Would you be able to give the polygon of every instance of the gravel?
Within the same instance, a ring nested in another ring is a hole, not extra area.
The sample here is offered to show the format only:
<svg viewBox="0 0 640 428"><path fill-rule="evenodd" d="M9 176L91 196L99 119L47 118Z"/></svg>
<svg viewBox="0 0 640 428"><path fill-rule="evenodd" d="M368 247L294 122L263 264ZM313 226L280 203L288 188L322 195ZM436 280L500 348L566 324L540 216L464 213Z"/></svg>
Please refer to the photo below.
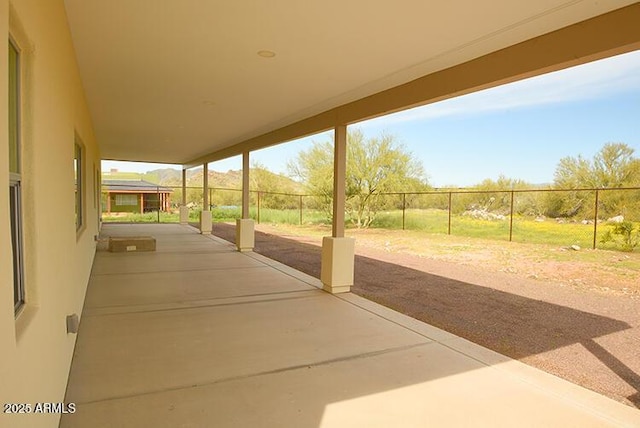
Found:
<svg viewBox="0 0 640 428"><path fill-rule="evenodd" d="M588 288L572 287L562 283L508 269L496 270L494 264L481 262L462 264L368 245L364 239L356 248L354 293L467 339L498 352L563 378L633 407L640 408L640 300L624 294L598 292ZM254 251L316 277L320 278L320 239L296 236L278 236L275 228L258 224ZM235 226L217 222L212 233L231 242L235 240Z"/></svg>

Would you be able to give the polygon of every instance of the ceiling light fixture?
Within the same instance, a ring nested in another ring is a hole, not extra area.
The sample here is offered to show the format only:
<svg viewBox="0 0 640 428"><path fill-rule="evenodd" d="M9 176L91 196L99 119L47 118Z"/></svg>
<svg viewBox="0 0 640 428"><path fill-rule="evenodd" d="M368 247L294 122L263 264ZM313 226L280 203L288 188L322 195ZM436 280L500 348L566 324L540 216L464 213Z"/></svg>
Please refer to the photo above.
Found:
<svg viewBox="0 0 640 428"><path fill-rule="evenodd" d="M261 50L257 52L257 55L264 58L272 58L276 56L276 53L272 51L268 50Z"/></svg>

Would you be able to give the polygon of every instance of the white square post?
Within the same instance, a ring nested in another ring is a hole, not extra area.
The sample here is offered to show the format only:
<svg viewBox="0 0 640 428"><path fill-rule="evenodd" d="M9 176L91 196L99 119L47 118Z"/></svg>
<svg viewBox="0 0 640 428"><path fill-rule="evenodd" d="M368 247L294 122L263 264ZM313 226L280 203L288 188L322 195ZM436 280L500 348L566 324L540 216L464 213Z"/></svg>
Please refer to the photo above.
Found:
<svg viewBox="0 0 640 428"><path fill-rule="evenodd" d="M180 220L180 224L184 225L188 224L189 212L186 201L186 169L182 169L182 197L181 204L179 210Z"/></svg>
<svg viewBox="0 0 640 428"><path fill-rule="evenodd" d="M208 165L206 162L203 166L203 209L200 215L200 230L201 234L210 234L212 230L212 216L211 216L208 186Z"/></svg>
<svg viewBox="0 0 640 428"><path fill-rule="evenodd" d="M334 148L334 175L333 198L333 214L332 237L323 237L321 267L321 279L324 290L334 294L348 292L354 281L354 258L355 240L344 236L346 173L346 157L347 129L346 125L335 126L334 137L335 141Z"/></svg>
<svg viewBox="0 0 640 428"><path fill-rule="evenodd" d="M250 194L249 191L250 174L249 151L243 152L242 183L242 218L236 220L236 246L239 251L252 251L255 243L254 222L249 215Z"/></svg>

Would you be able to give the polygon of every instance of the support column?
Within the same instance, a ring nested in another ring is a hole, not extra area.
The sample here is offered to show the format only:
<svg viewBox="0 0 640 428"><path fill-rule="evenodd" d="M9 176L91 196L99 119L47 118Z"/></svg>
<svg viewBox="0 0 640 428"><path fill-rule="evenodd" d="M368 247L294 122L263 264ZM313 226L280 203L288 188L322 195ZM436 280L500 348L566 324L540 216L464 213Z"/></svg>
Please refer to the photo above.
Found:
<svg viewBox="0 0 640 428"><path fill-rule="evenodd" d="M180 224L186 225L188 222L189 214L186 200L186 169L182 169L182 199L181 204L179 210L180 220Z"/></svg>
<svg viewBox="0 0 640 428"><path fill-rule="evenodd" d="M236 246L239 251L253 251L255 241L254 230L254 223L249 214L249 206L250 202L249 185L250 182L249 177L250 172L249 151L244 151L242 161L243 161L242 172L242 218L236 220Z"/></svg>
<svg viewBox="0 0 640 428"><path fill-rule="evenodd" d="M200 215L200 230L201 234L210 234L212 230L212 218L209 203L208 169L208 165L206 162L203 166L203 209Z"/></svg>
<svg viewBox="0 0 640 428"><path fill-rule="evenodd" d="M334 294L348 292L353 284L354 274L354 256L355 240L344 236L346 174L347 125L337 125L334 131L334 166L333 189L333 212L332 237L323 237L321 267L321 279L324 290Z"/></svg>

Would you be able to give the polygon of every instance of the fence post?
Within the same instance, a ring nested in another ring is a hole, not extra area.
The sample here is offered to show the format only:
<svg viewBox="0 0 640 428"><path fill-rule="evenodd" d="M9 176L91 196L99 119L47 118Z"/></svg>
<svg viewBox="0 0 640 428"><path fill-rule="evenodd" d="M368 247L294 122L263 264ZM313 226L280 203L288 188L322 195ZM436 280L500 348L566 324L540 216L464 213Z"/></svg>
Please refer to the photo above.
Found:
<svg viewBox="0 0 640 428"><path fill-rule="evenodd" d="M512 189L510 197L510 216L509 237L509 242L512 242L513 228L513 224L514 204L514 192Z"/></svg>
<svg viewBox="0 0 640 428"><path fill-rule="evenodd" d="M212 190L214 189L209 188L208 190L209 194L208 203L209 204L208 211L211 211L212 203Z"/></svg>
<svg viewBox="0 0 640 428"><path fill-rule="evenodd" d="M599 198L599 191L597 188L595 191L595 196L594 217L594 221L593 240L593 244L592 249L596 250L597 236L598 212Z"/></svg>
<svg viewBox="0 0 640 428"><path fill-rule="evenodd" d="M403 193L402 196L402 230L405 230L405 220L406 202L406 193Z"/></svg>
<svg viewBox="0 0 640 428"><path fill-rule="evenodd" d="M157 223L160 223L160 197L159 186L157 186L157 202L158 206L157 217Z"/></svg>
<svg viewBox="0 0 640 428"><path fill-rule="evenodd" d="M261 193L259 190L257 193L257 223L260 224L260 215L261 197Z"/></svg>
<svg viewBox="0 0 640 428"><path fill-rule="evenodd" d="M451 235L451 230L452 210L452 192L450 191L448 195L448 235Z"/></svg>
<svg viewBox="0 0 640 428"><path fill-rule="evenodd" d="M303 196L301 195L299 195L299 224L302 225L303 219Z"/></svg>

